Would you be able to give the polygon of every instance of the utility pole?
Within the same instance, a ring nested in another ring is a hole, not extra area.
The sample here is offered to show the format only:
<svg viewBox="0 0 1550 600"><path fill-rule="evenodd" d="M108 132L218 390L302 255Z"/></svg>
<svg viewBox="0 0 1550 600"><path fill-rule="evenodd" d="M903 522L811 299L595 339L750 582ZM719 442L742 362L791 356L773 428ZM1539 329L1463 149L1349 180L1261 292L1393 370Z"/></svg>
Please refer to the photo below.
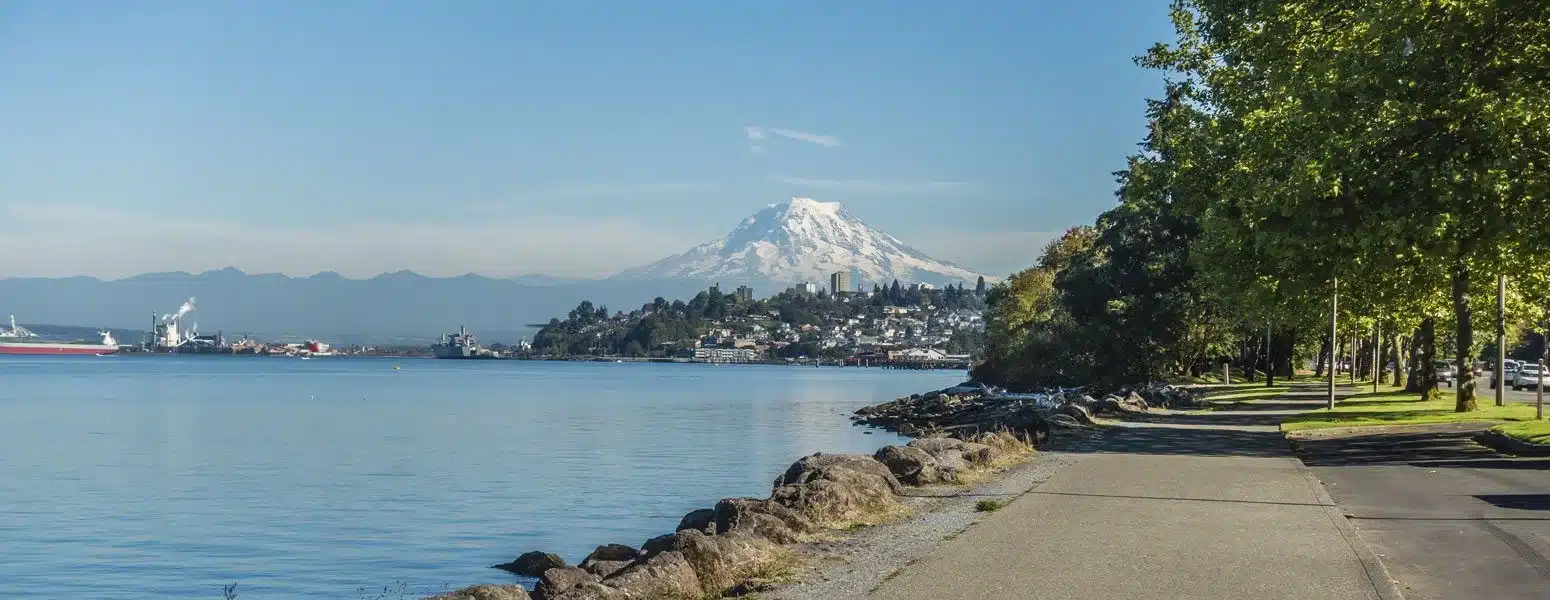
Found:
<svg viewBox="0 0 1550 600"><path fill-rule="evenodd" d="M1335 366L1338 354L1337 348L1339 344L1338 329L1338 277L1332 279L1330 352L1330 362L1328 374L1327 403L1327 408L1333 410L1335 406Z"/></svg>
<svg viewBox="0 0 1550 600"><path fill-rule="evenodd" d="M1544 349L1538 362L1539 366L1539 370L1536 380L1536 420L1540 420L1544 419L1544 387L1543 380L1545 375L1546 363L1546 357L1550 355L1550 344L1542 344ZM1545 335L1543 339L1550 339L1550 335ZM1550 334L1550 330L1546 333Z"/></svg>
<svg viewBox="0 0 1550 600"><path fill-rule="evenodd" d="M1505 307L1506 277L1503 273L1498 275L1497 298L1496 341L1497 351L1495 367L1492 377L1493 386L1495 390L1495 406L1504 406L1504 392L1505 338Z"/></svg>

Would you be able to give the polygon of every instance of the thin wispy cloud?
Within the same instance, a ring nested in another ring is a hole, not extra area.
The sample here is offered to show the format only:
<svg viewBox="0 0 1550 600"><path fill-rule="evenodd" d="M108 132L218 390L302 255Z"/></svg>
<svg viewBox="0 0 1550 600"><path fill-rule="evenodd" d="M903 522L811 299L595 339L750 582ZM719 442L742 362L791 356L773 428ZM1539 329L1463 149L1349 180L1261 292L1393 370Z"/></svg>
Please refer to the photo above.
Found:
<svg viewBox="0 0 1550 600"><path fill-rule="evenodd" d="M961 192L972 187L968 182L937 180L911 181L862 180L854 179L828 179L784 176L771 176L772 181L794 186L827 191L858 193L928 194Z"/></svg>
<svg viewBox="0 0 1550 600"><path fill-rule="evenodd" d="M756 153L764 153L763 143L771 136L775 136L793 140L800 141L826 147L838 147L843 146L843 140L836 136L814 133L782 128L753 125L745 127L745 135L750 144L750 151Z"/></svg>

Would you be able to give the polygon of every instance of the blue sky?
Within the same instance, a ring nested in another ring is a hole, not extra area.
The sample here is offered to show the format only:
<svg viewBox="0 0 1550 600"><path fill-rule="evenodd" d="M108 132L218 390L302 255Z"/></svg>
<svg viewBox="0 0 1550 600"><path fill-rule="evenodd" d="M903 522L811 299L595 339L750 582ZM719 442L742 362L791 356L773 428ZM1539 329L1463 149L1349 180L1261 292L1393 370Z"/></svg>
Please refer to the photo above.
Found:
<svg viewBox="0 0 1550 600"><path fill-rule="evenodd" d="M195 1L123 2L11 0L0 7L0 275L123 275L149 271L237 268L303 274L329 269L356 277L405 268L430 273L600 275L659 258L721 235L768 203L796 195L841 202L870 223L932 255L995 275L1030 264L1050 234L1090 220L1113 203L1113 177L1143 133L1143 99L1159 91L1161 76L1132 65L1131 58L1170 34L1165 0L1052 1L636 2L581 0L562 2Z"/></svg>

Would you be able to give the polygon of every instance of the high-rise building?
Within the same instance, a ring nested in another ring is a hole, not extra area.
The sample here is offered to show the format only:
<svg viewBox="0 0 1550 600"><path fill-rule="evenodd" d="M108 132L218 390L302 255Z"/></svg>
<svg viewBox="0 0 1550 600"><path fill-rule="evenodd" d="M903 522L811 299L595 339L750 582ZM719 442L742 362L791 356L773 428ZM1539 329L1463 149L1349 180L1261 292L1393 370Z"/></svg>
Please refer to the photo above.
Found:
<svg viewBox="0 0 1550 600"><path fill-rule="evenodd" d="M839 271L830 275L830 287L831 293L838 295L853 291L851 282L852 280L850 271Z"/></svg>
<svg viewBox="0 0 1550 600"><path fill-rule="evenodd" d="M753 290L749 287L740 285L735 291L734 295L738 301L746 303L753 301Z"/></svg>

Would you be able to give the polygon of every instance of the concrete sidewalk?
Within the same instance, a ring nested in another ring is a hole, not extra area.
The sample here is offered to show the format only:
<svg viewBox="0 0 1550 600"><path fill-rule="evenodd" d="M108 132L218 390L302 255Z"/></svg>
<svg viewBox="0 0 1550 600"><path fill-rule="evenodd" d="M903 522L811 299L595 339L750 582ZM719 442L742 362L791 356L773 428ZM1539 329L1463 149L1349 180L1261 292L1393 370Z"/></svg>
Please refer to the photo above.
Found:
<svg viewBox="0 0 1550 600"><path fill-rule="evenodd" d="M1111 431L1088 447L1075 449L1083 458L879 586L870 597L893 600L963 600L1296 599L1398 599L1399 591L1314 477L1293 456L1272 424L1282 411L1313 400L1290 397L1286 406L1264 403L1264 415L1251 410L1202 414L1204 425L1183 414Z"/></svg>

